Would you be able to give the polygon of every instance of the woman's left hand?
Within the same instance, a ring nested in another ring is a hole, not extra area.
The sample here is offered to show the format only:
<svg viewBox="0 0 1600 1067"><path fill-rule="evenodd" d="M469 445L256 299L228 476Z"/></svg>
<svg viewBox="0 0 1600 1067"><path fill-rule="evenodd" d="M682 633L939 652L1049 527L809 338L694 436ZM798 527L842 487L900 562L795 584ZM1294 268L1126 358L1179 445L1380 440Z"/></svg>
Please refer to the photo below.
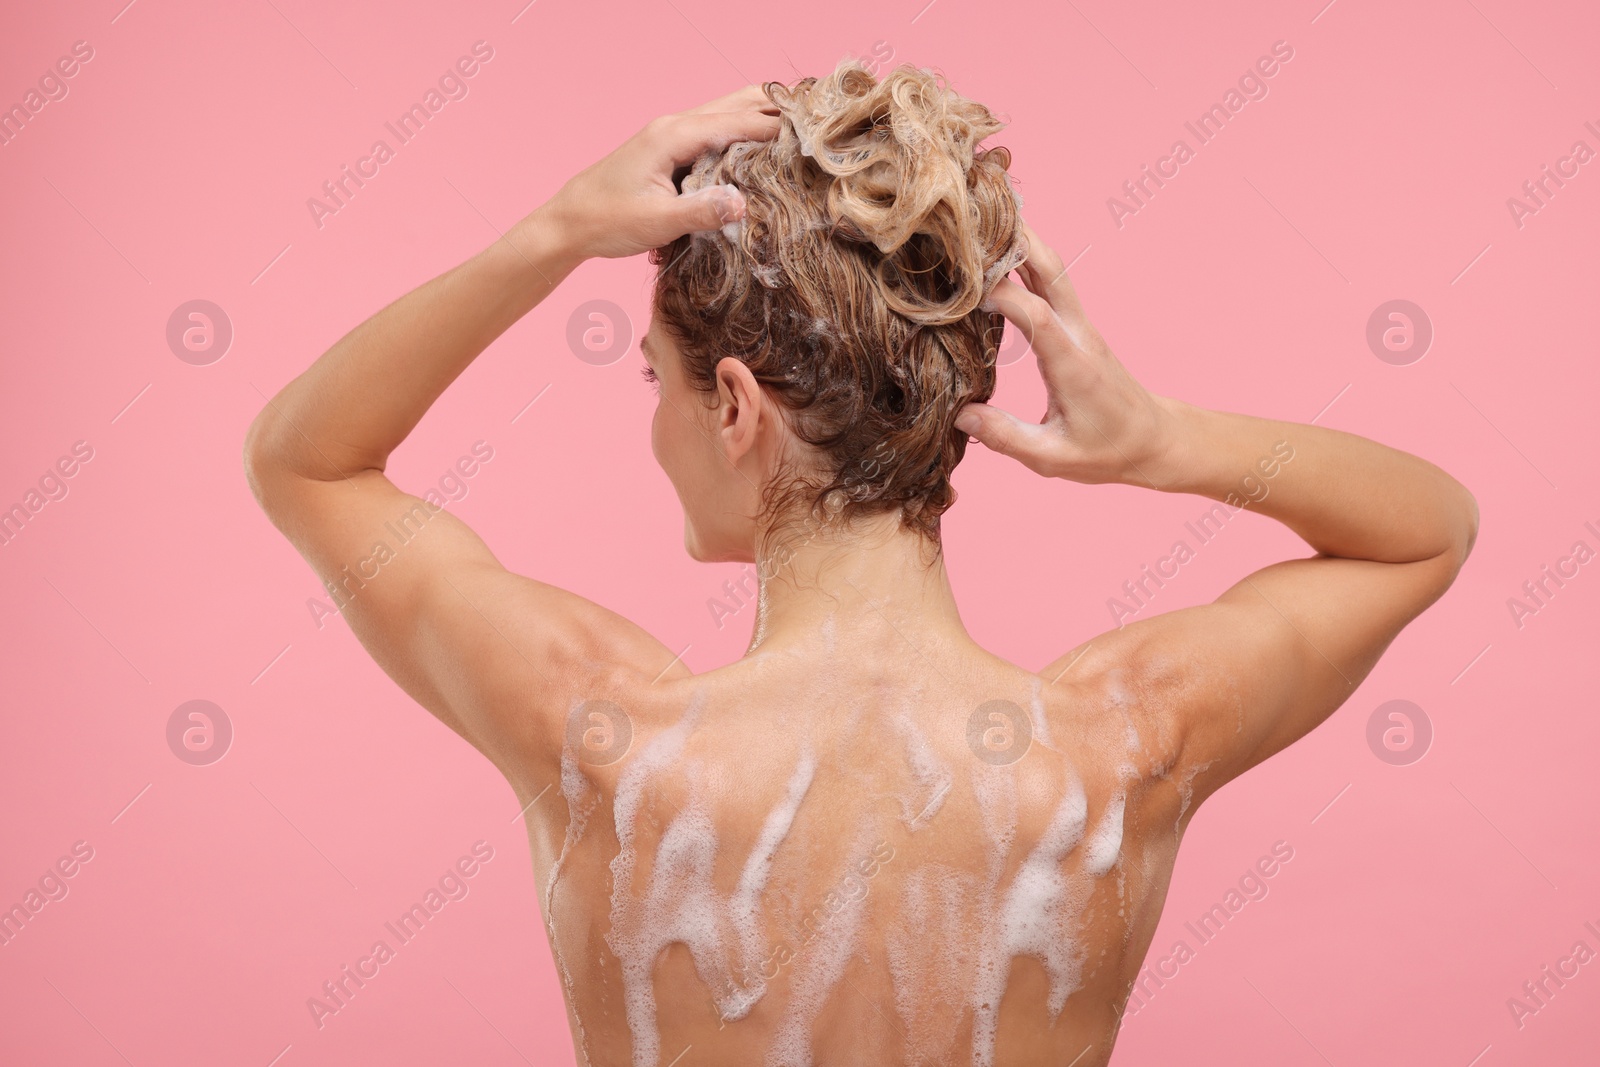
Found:
<svg viewBox="0 0 1600 1067"><path fill-rule="evenodd" d="M970 403L958 414L954 424L993 450L1012 457L1042 475L1091 484L1114 482L1164 488L1172 479L1162 464L1175 450L1176 403L1149 393L1120 362L1085 313L1061 258L1025 221L1021 224L1029 245L1027 258L1018 270L1022 284L1006 276L995 285L989 299L1008 321L1022 331L1036 356L1046 393L1046 411L1039 423L1029 424L1008 412L985 403Z"/></svg>
<svg viewBox="0 0 1600 1067"><path fill-rule="evenodd" d="M733 186L713 186L680 196L673 182L674 169L689 164L709 149L720 150L737 141L774 138L780 125L776 110L759 85L750 85L736 92L687 111L656 118L610 154L570 179L538 212L559 231L562 244L577 258L619 258L640 254L673 241L685 233L714 229L744 216L744 197Z"/></svg>

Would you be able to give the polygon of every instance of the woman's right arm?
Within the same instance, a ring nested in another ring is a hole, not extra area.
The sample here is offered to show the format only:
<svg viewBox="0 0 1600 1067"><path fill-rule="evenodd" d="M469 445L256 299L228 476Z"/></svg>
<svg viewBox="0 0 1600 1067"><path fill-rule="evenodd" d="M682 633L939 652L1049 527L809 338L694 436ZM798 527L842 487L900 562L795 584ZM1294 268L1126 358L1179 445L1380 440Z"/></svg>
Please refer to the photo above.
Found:
<svg viewBox="0 0 1600 1067"><path fill-rule="evenodd" d="M1031 258L1022 273L1027 288L1008 280L995 289L994 304L1029 335L1051 398L1043 424L1024 424L999 410L975 404L975 437L1044 474L1090 483L1119 482L1208 497L1227 509L1247 508L1277 519L1301 536L1317 554L1270 565L1241 580L1213 603L1153 616L1095 638L1040 672L1049 679L1070 668L1076 680L1117 674L1124 688L1138 692L1162 739L1158 756L1180 768L1211 765L1199 792L1206 793L1310 732L1350 696L1402 628L1446 592L1471 550L1479 524L1475 499L1457 480L1426 460L1352 434L1321 427L1211 411L1152 395L1132 379L1088 321L1056 256L1030 230Z"/></svg>

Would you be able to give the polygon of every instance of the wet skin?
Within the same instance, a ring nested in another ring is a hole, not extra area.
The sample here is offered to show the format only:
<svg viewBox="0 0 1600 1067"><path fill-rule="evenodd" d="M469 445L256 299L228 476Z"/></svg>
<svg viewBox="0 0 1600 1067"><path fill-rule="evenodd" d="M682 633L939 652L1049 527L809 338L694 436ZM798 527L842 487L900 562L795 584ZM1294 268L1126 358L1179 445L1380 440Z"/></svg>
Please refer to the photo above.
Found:
<svg viewBox="0 0 1600 1067"><path fill-rule="evenodd" d="M913 650L899 633L858 617L852 630L691 677L624 686L573 709L560 798L553 789L529 810L529 837L553 947L566 988L575 1038L594 1063L666 1063L692 1045L684 1063L1105 1063L1122 1005L1156 925L1183 827L1193 812L1193 782L1164 764L1160 694L1131 689L1124 669L1082 662L1053 683L958 640Z"/></svg>

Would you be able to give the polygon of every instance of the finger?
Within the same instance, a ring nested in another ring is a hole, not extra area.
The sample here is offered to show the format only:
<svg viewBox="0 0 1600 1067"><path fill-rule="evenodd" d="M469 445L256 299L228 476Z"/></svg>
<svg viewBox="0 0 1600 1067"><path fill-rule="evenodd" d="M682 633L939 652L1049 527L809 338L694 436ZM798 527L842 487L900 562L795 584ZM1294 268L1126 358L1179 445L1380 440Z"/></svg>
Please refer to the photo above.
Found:
<svg viewBox="0 0 1600 1067"><path fill-rule="evenodd" d="M1015 459L1039 473L1047 474L1049 448L1053 441L1050 431L1041 424L1025 422L1005 410L983 403L972 403L964 406L955 419L955 427L977 440L990 450Z"/></svg>
<svg viewBox="0 0 1600 1067"><path fill-rule="evenodd" d="M1020 226L1028 245L1028 255L1022 266L1025 274L1036 276L1042 276L1046 283L1060 275L1064 269L1064 264L1058 253L1042 239L1038 233L1022 218Z"/></svg>
<svg viewBox="0 0 1600 1067"><path fill-rule="evenodd" d="M991 292L990 303L1009 321L1022 331L1037 359L1041 375L1052 395L1072 396L1092 383L1095 371L1086 355L1086 349L1080 345L1046 300L1008 277L1002 279Z"/></svg>
<svg viewBox="0 0 1600 1067"><path fill-rule="evenodd" d="M721 151L734 142L746 140L768 140L776 136L780 122L779 117L752 110L732 112L682 115L666 126L667 137L664 148L674 166L691 163L707 150Z"/></svg>
<svg viewBox="0 0 1600 1067"><path fill-rule="evenodd" d="M681 113L686 115L730 112L751 109L776 109L760 84L751 84L727 95L689 109Z"/></svg>
<svg viewBox="0 0 1600 1067"><path fill-rule="evenodd" d="M1060 257L1024 219L1021 225L1029 245L1029 254L1019 271L1028 289L1046 300L1075 334L1088 325L1087 317Z"/></svg>
<svg viewBox="0 0 1600 1067"><path fill-rule="evenodd" d="M1050 304L1044 299L1009 277L1004 277L992 288L987 304L999 312L1022 332L1031 347L1041 355L1041 359L1070 343L1071 339L1067 336Z"/></svg>
<svg viewBox="0 0 1600 1067"><path fill-rule="evenodd" d="M743 195L734 185L715 185L676 197L673 207L673 216L679 234L712 230L744 217L746 205Z"/></svg>

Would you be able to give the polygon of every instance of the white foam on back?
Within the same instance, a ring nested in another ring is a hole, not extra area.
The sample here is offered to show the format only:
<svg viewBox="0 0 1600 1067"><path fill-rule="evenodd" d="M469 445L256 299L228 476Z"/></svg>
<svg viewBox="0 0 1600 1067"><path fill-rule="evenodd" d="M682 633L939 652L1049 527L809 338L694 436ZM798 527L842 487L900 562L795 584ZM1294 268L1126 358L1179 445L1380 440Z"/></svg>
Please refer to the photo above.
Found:
<svg viewBox="0 0 1600 1067"><path fill-rule="evenodd" d="M923 1023L923 1013L917 1009L924 999L918 995L926 990L919 967L930 921L929 887L925 884L926 868L918 867L904 881L899 912L904 924L889 931L884 943L897 1010L908 1032L915 1032Z"/></svg>
<svg viewBox="0 0 1600 1067"><path fill-rule="evenodd" d="M808 747L803 750L783 796L768 814L728 904L732 922L739 939L741 954L740 972L745 977L742 989L730 995L728 1004L723 1009L723 1017L730 1020L742 1018L765 992L765 981L756 969L754 981L748 981L753 969L763 953L760 899L765 889L776 851L790 830L801 803L812 783L816 767L815 757Z"/></svg>
<svg viewBox="0 0 1600 1067"><path fill-rule="evenodd" d="M812 1026L833 988L841 979L851 957L867 906L864 898L849 902L826 919L817 937L798 951L789 988L789 1000L765 1059L766 1067L813 1067ZM858 843L849 853L845 870L853 871L872 851ZM870 839L858 834L858 842Z"/></svg>
<svg viewBox="0 0 1600 1067"><path fill-rule="evenodd" d="M1079 980L1082 962L1074 928L1087 892L1064 872L1063 860L1082 841L1087 820L1087 798L1081 781L1069 769L1066 789L1042 837L1023 861L1000 903L999 912L986 938L986 950L980 958L973 994L973 1063L979 1067L992 1066L999 1007L1009 975L1011 958L1024 954L1041 960L1049 979L1049 1004L1052 1015L1058 1015Z"/></svg>
<svg viewBox="0 0 1600 1067"><path fill-rule="evenodd" d="M564 746L561 758L561 791L567 802L569 815L561 850L551 867L545 892L544 918L553 958L558 968L578 1032L578 1045L587 1063L586 1033L577 1011L573 979L560 945L554 920L555 894L559 874L571 850L582 837L589 817L598 805L600 798L580 769L575 753L570 746Z"/></svg>
<svg viewBox="0 0 1600 1067"><path fill-rule="evenodd" d="M588 819L599 802L599 796L591 788L571 747L564 745L561 758L561 791L568 804L569 817L561 850L552 866L547 882L545 897L547 913L551 910L558 876L571 850L582 838Z"/></svg>
<svg viewBox="0 0 1600 1067"><path fill-rule="evenodd" d="M936 863L917 866L904 880L897 921L886 931L885 948L896 1010L902 1020L903 1056L907 1063L944 1062L957 1038L957 1031L964 1022L962 1006L966 999L977 942L966 920L969 909L981 912L983 902L975 897L977 875Z"/></svg>
<svg viewBox="0 0 1600 1067"><path fill-rule="evenodd" d="M1074 774L1043 837L1023 862L1002 905L1002 929L1011 954L1028 954L1040 957L1050 975L1052 1004L1058 999L1058 990L1068 978L1064 946L1071 938L1061 936L1062 907L1067 901L1068 880L1062 869L1065 858L1083 839L1087 816L1087 800L1081 783Z"/></svg>
<svg viewBox="0 0 1600 1067"><path fill-rule="evenodd" d="M654 861L647 902L647 938L655 943L650 963L670 944L680 941L687 946L702 978L716 992L724 992L729 983L718 919L719 903L713 880L718 841L716 826L697 799L672 820L663 834Z"/></svg>
<svg viewBox="0 0 1600 1067"><path fill-rule="evenodd" d="M913 832L925 825L941 808L953 784L953 779L947 767L941 762L924 734L906 714L902 713L895 717L895 726L906 742L908 764L913 781L921 791L921 796L901 797L902 819Z"/></svg>
<svg viewBox="0 0 1600 1067"><path fill-rule="evenodd" d="M664 830L654 857L648 886L641 895L636 888L636 822L650 781L680 759L698 709L692 709L679 722L644 746L619 779L615 808L619 853L613 860L612 928L606 938L621 965L626 1013L633 1039L634 1067L656 1064L661 1052L653 990L654 968L664 950L675 942L684 944L725 1021L744 1017L766 991L758 968L765 953L761 903L778 849L791 830L816 774L817 761L809 746L801 752L784 791L768 813L732 892L719 895L714 880L719 841L716 826L696 792ZM684 773L691 782L699 777L691 764ZM756 975L753 984L735 979L736 972L745 978Z"/></svg>
<svg viewBox="0 0 1600 1067"><path fill-rule="evenodd" d="M993 1066L999 1010L1014 958L1028 955L1041 961L1049 981L1049 1011L1058 1018L1086 970L1081 927L1096 880L1117 870L1119 898L1127 911L1122 857L1127 811L1127 781L1138 774L1140 735L1129 717L1126 726L1127 759L1116 769L1121 781L1090 831L1085 783L1069 765L1064 772L1064 789L1043 832L1023 856L1019 844L1019 794L1015 767L971 766L970 776L988 861L983 872L920 866L904 880L897 924L884 931L885 956L896 1010L903 1022L906 1053L936 1059L951 1018L966 1026L963 1004L971 1008L972 1063ZM695 705L676 724L637 749L618 781L614 811L619 850L612 862L611 931L605 936L621 965L625 1010L633 1040L633 1067L658 1064L663 1056L653 988L654 970L668 946L683 943L727 1022L746 1017L768 990L759 963L767 953L764 899L795 900L780 887L769 892L776 860L818 775L818 756L808 745L800 753L783 791L769 809L730 894L719 895L714 880L720 843L714 814L695 792L661 834L646 886L639 886L638 818L649 806L654 781L681 768L689 782L699 777L681 761L699 709ZM818 1017L844 979L868 921L865 895L832 912L789 962L788 995L766 1056L767 1067L810 1067L816 1057L812 1034ZM905 746L905 785L896 782L903 822L914 832L932 820L949 798L954 776L908 709L888 713ZM547 902L553 899L558 875L599 800L580 768L563 753L562 787L570 815L566 839L548 882ZM1050 748L1040 680L1036 678L1029 713L1035 739ZM853 871L873 838L857 833L845 871ZM1194 776L1208 764L1186 773L1178 788L1188 808ZM853 717L884 714L851 702L844 707ZM836 640L831 617L822 624L823 643L831 648ZM1007 883L1002 881L1015 849L1022 858ZM1122 707L1127 694L1114 689L1112 707ZM939 946L957 945L954 956L939 957ZM752 649L764 628L760 613Z"/></svg>
<svg viewBox="0 0 1600 1067"><path fill-rule="evenodd" d="M991 894L997 889L1002 868L1014 842L1018 817L1016 788L1011 768L977 764L972 771L972 783L986 837L989 843L990 867L989 873Z"/></svg>
<svg viewBox="0 0 1600 1067"><path fill-rule="evenodd" d="M1054 750L1048 722L1045 715L1042 696L1043 686L1043 679L1035 675L1033 679L1033 691L1029 707L1030 724L1032 728L1033 740L1048 749Z"/></svg>
<svg viewBox="0 0 1600 1067"><path fill-rule="evenodd" d="M1213 764L1216 760L1211 760L1190 768L1181 775L1178 787L1180 802L1178 817L1174 825L1174 834L1181 834L1182 819L1192 803L1193 795L1193 781L1196 776L1203 772Z"/></svg>
<svg viewBox="0 0 1600 1067"><path fill-rule="evenodd" d="M650 778L680 756L699 712L696 704L676 723L643 745L619 777L613 809L619 851L610 863L613 879L611 926L605 939L619 961L623 979L625 1012L631 1032L634 1067L655 1067L659 1057L660 1040L656 1022L652 977L654 961L662 946L653 929L647 903L634 900L633 883L637 859L635 845L636 822Z"/></svg>
<svg viewBox="0 0 1600 1067"><path fill-rule="evenodd" d="M1096 878L1104 876L1119 859L1124 828L1125 794L1119 791L1110 798L1106 809L1086 843L1083 864L1084 872Z"/></svg>

